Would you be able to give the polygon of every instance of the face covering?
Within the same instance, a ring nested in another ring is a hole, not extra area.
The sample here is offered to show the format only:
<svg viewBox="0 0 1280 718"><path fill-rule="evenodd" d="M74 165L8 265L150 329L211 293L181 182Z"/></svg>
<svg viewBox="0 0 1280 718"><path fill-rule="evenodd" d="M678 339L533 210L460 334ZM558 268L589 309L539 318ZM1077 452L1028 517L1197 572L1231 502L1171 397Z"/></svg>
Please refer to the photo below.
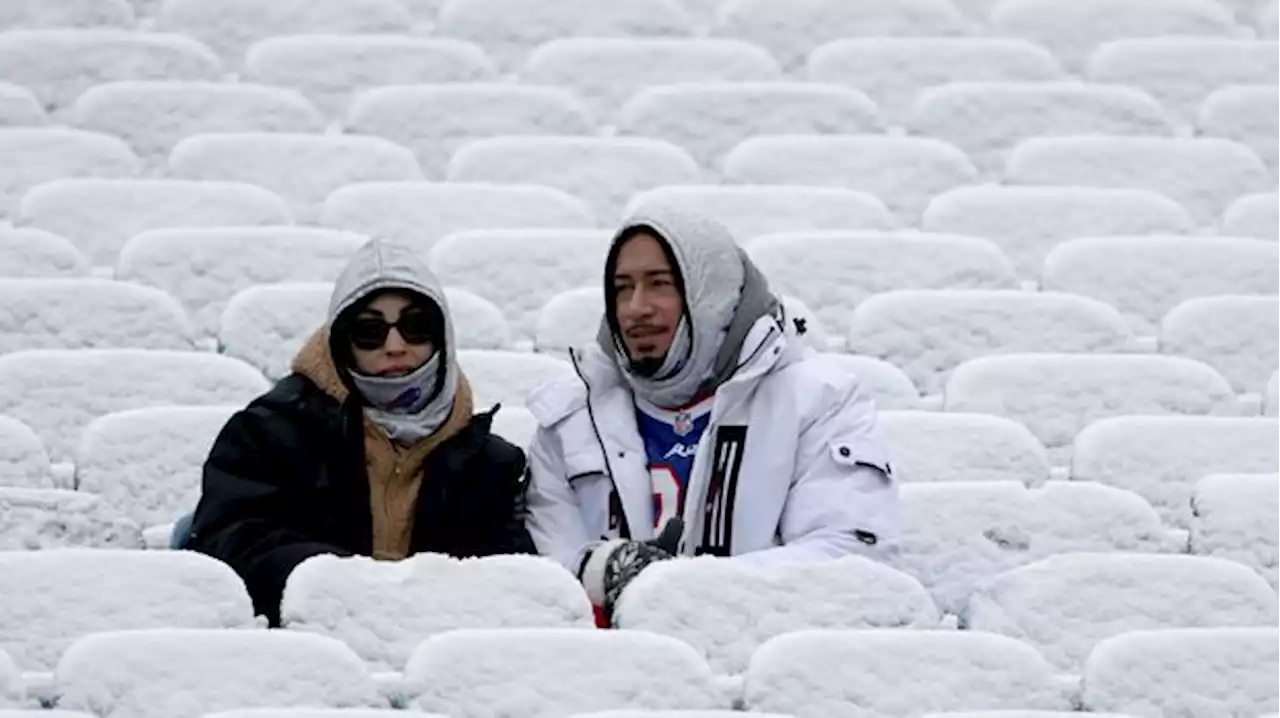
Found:
<svg viewBox="0 0 1280 718"><path fill-rule="evenodd" d="M384 431L393 442L404 445L411 445L435 433L447 420L452 410L457 383L440 385L441 352L437 351L423 366L405 376L391 377L366 376L353 371L350 375L352 382L368 404L365 408L365 415Z"/></svg>

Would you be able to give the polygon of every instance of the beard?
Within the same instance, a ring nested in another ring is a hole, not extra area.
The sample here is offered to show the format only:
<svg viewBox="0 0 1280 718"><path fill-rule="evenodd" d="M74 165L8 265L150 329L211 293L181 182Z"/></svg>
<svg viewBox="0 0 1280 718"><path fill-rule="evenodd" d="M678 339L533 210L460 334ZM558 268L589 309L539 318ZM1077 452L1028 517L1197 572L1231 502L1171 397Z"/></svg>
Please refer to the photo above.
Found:
<svg viewBox="0 0 1280 718"><path fill-rule="evenodd" d="M634 375L648 378L652 378L658 371L664 362L665 357L645 357L629 360L629 371Z"/></svg>

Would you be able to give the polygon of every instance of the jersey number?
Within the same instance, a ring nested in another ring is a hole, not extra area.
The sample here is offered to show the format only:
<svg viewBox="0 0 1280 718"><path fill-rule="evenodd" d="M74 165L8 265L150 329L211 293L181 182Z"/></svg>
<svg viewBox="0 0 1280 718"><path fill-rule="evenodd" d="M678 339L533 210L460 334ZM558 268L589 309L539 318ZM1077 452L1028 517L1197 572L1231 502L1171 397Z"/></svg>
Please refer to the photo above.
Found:
<svg viewBox="0 0 1280 718"><path fill-rule="evenodd" d="M657 465L650 468L650 475L654 506L653 511L655 522L655 529L660 530L669 519L679 514L680 507L681 487L678 479L672 467L668 465Z"/></svg>

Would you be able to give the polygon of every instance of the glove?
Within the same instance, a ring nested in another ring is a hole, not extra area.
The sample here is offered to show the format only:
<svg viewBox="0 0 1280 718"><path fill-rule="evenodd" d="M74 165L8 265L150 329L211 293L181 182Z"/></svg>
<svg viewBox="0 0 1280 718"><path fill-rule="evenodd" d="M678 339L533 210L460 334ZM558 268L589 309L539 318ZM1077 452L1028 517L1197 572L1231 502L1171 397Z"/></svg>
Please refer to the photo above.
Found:
<svg viewBox="0 0 1280 718"><path fill-rule="evenodd" d="M674 517L667 522L658 538L646 541L614 540L597 544L587 550L577 574L593 604L602 608L608 618L612 618L614 607L624 588L645 568L654 562L675 557L685 525L679 517Z"/></svg>

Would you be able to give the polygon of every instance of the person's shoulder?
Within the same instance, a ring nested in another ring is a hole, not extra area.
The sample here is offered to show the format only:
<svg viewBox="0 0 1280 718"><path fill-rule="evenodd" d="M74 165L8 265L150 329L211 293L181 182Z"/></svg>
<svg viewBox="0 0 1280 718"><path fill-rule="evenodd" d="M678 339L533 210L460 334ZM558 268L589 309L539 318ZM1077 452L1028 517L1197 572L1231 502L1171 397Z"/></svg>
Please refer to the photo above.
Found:
<svg viewBox="0 0 1280 718"><path fill-rule="evenodd" d="M798 351L785 363L769 374L767 379L785 384L788 388L798 391L816 391L846 393L856 390L859 383L857 378L838 362L827 355L806 347Z"/></svg>

